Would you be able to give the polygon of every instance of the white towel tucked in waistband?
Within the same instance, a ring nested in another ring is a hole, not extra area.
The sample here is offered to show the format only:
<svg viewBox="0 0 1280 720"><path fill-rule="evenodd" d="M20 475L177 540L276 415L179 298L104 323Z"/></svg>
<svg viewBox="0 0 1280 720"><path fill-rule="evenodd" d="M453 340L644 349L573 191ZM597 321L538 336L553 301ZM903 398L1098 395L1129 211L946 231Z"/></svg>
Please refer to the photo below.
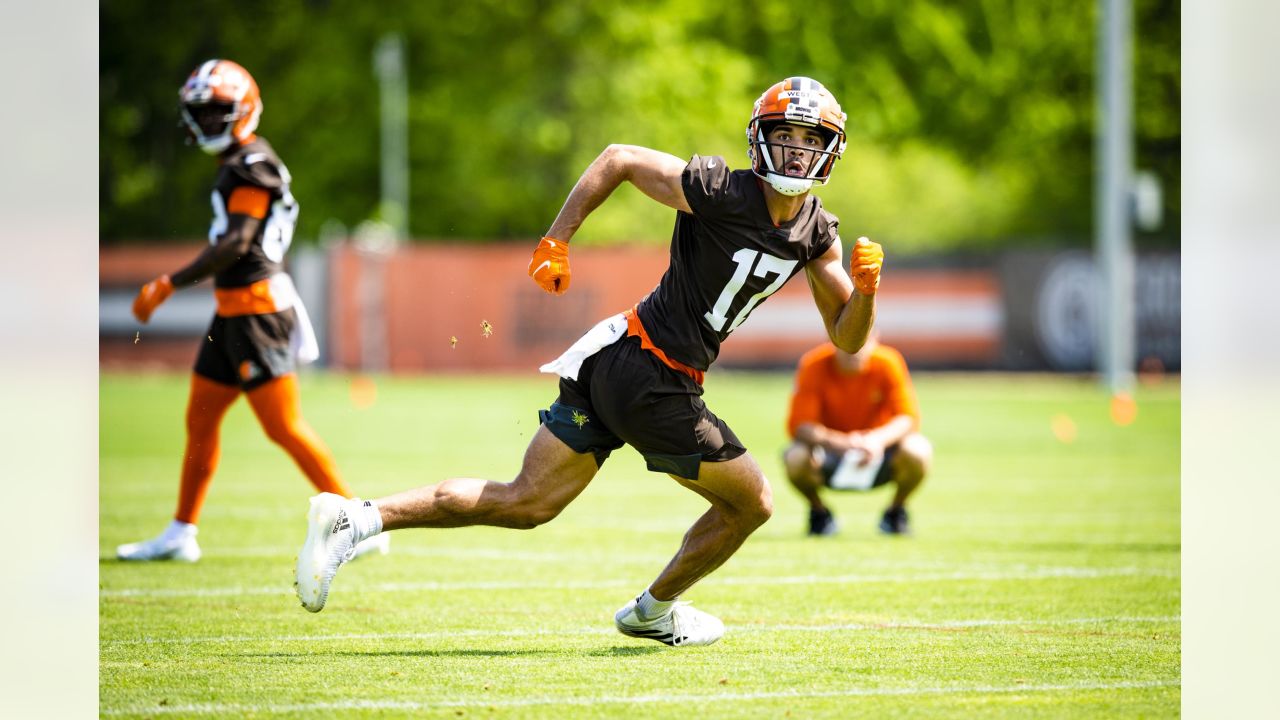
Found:
<svg viewBox="0 0 1280 720"><path fill-rule="evenodd" d="M290 336L290 349L300 364L310 364L319 358L318 343L308 314L290 276L281 271L270 278L271 296L276 299L278 306L293 307L298 319Z"/></svg>
<svg viewBox="0 0 1280 720"><path fill-rule="evenodd" d="M615 342L625 334L627 329L627 320L624 314L620 313L599 322L556 359L539 367L541 372L557 375L564 378L576 380L579 371L584 360L601 349Z"/></svg>

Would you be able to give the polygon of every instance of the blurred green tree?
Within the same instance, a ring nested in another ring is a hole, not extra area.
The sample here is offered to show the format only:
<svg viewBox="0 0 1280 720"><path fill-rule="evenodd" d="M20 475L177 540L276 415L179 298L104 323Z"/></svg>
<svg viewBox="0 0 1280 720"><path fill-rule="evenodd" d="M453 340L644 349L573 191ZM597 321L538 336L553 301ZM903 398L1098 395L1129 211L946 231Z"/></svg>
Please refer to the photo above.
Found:
<svg viewBox="0 0 1280 720"><path fill-rule="evenodd" d="M207 223L212 161L181 146L175 93L188 72L208 57L227 56L246 66L261 85L265 107L261 128L291 168L302 209L299 237L312 239L331 218L351 227L378 213L378 89L370 58L376 41L390 31L406 38L410 96L411 235L422 240L484 241L535 237L544 230L584 166L610 141L651 146L678 155L721 154L735 167L745 167L745 124L757 93L783 77L805 73L828 84L849 114L849 149L828 186L818 190L827 206L842 217L845 235L870 234L905 252L993 249L1008 244L1087 245L1091 242L1096 4L1033 0L813 2L802 6L774 1L647 0L623 4L563 1L324 0L230 1L212 5L105 0L100 4L100 223L102 242L201 236ZM1179 4L1173 0L1135 0L1135 163L1158 174L1165 192L1165 227L1139 238L1140 247L1177 247L1180 231ZM625 187L584 226L580 242L667 242L672 213Z"/></svg>

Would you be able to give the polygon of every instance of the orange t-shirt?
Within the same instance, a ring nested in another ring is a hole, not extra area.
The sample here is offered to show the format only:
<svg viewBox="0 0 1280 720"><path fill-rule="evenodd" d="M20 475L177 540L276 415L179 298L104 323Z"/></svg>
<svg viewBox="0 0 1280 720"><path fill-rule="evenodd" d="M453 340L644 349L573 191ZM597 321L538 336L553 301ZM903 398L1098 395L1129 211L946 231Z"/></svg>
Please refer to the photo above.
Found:
<svg viewBox="0 0 1280 720"><path fill-rule="evenodd" d="M847 374L837 366L834 345L827 343L809 351L800 359L787 422L788 435L793 438L798 425L813 422L841 432L864 430L885 424L897 415L905 414L915 418L917 428L919 424L919 408L904 359L898 351L882 344L874 349L863 370Z"/></svg>

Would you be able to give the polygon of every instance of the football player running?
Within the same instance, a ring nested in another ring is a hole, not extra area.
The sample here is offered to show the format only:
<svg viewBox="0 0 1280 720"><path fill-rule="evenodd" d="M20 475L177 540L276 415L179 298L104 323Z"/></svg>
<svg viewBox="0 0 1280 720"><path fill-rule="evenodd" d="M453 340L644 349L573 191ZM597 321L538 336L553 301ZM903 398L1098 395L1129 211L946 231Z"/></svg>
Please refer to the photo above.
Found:
<svg viewBox="0 0 1280 720"><path fill-rule="evenodd" d="M837 220L809 190L827 180L845 145L845 115L831 93L815 80L794 76L770 87L756 102L747 130L751 170L730 171L723 158L696 156L689 160L637 146L610 145L583 173L533 255L528 274L545 291L559 295L570 289L569 243L586 218L624 181L677 211L669 267L656 288L632 308L600 322L543 371L559 374L559 397L544 411L517 477L507 483L460 477L362 504L324 493L311 500L307 535L296 569L296 592L305 608L315 613L324 607L333 577L355 544L391 529L482 525L529 529L552 520L589 484L611 452L627 443L641 453L651 471L664 473L707 500L711 507L690 527L677 553L646 590L615 613L616 628L624 634L677 646L709 645L725 632L721 620L676 599L725 562L772 513L772 492L762 470L730 428L704 405L702 380L724 341L757 306L803 269L832 343L852 353L862 347L872 323L883 255L878 244L861 237L854 245L850 273L844 272Z"/></svg>
<svg viewBox="0 0 1280 720"><path fill-rule="evenodd" d="M211 59L194 70L179 91L182 118L191 139L205 152L217 157L219 167L212 195L213 216L208 246L186 267L148 282L137 295L131 310L143 324L172 293L212 275L217 312L202 340L192 376L186 415L186 440L176 516L158 537L117 547L117 557L123 560L162 560L197 561L202 553L196 540L198 517L220 456L219 427L227 411L243 391L268 437L285 449L318 490L345 498L350 496L325 445L301 415L296 365L315 360L319 352L307 314L282 263L294 232L298 207L290 191L290 174L266 140L254 134L263 108L257 84L243 67L226 59ZM388 543L371 541L360 546L359 553L375 550L385 553Z"/></svg>

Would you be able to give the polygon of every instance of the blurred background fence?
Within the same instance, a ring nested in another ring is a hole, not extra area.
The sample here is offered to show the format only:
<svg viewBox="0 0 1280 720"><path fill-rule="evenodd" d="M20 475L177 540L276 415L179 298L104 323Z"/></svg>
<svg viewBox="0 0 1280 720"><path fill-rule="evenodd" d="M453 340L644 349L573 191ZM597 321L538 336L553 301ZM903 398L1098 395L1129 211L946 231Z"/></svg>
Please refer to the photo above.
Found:
<svg viewBox="0 0 1280 720"><path fill-rule="evenodd" d="M351 243L294 251L291 268L322 342L321 366L351 370L434 371L531 370L557 355L597 320L632 306L657 283L668 261L666 248L641 245L587 248L575 251L573 289L558 298L543 293L525 276L532 239L525 242L476 245L409 245L372 251ZM1093 370L1100 309L1099 277L1092 255L1082 251L1019 251L968 259L916 256L886 269L878 302L878 323L885 341L899 347L914 368L1088 371ZM128 313L138 284L191 258L199 244L103 248L101 252L101 360L106 367L189 367L214 308L208 282L177 295L144 327ZM719 367L792 367L801 353L826 337L805 280L798 276L755 311L723 346ZM1136 294L1138 367L1147 371L1180 370L1179 259L1177 253L1147 253L1138 257Z"/></svg>

